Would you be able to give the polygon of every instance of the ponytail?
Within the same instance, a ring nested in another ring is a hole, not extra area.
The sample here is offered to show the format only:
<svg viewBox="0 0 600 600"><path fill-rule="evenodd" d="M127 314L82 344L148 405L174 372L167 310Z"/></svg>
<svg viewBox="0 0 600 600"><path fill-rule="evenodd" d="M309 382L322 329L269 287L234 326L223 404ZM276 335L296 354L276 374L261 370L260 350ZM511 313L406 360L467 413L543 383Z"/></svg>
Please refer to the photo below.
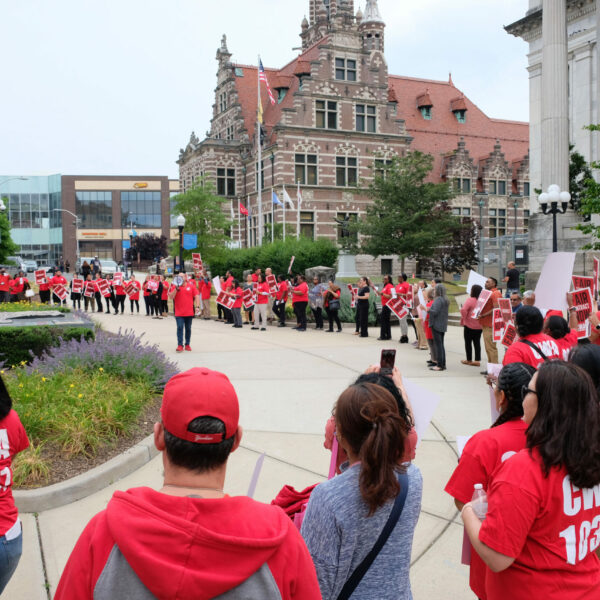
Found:
<svg viewBox="0 0 600 600"><path fill-rule="evenodd" d="M495 427L523 416L522 393L522 386L528 385L535 372L535 368L525 363L518 362L511 363L503 367L498 378L498 389L504 392L507 403L505 410L501 413L491 427Z"/></svg>
<svg viewBox="0 0 600 600"><path fill-rule="evenodd" d="M5 385L3 378L0 375L0 420L4 419L8 415L12 408L12 400L10 395Z"/></svg>
<svg viewBox="0 0 600 600"><path fill-rule="evenodd" d="M399 468L398 463L403 453L406 434L406 425L400 416L397 404L392 394L381 386L370 383L359 383L351 386L343 392L336 404L335 415L337 427L342 437L361 461L359 484L360 493L369 510L369 517L388 501L396 497L400 489L396 474Z"/></svg>

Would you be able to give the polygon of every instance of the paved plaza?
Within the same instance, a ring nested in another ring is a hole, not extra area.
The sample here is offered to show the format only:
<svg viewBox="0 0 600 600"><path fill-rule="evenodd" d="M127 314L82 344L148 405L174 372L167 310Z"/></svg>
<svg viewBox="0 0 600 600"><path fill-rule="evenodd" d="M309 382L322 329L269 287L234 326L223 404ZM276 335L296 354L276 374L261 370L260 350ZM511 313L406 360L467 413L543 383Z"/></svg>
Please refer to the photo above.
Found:
<svg viewBox="0 0 600 600"><path fill-rule="evenodd" d="M414 539L411 576L414 599L444 598L458 600L474 598L468 587L468 569L459 563L463 531L462 524L452 501L443 488L457 461L455 436L471 434L490 425L489 393L479 369L460 365L464 352L462 328L451 327L447 335L448 370L441 373L430 372L424 365L429 353L398 344L399 328L392 329L395 342L377 342L378 329L371 328L368 340L353 336L354 326L347 323L342 334L310 330L304 333L270 326L267 332L251 331L247 325L241 331L215 321L194 321L191 353L176 354L175 322L171 316L157 321L144 316L98 314L94 317L110 332L126 327L145 334L146 340L156 344L184 370L194 366L204 366L227 373L238 392L244 435L241 446L230 459L225 490L229 495L241 495L247 492L253 470L260 453L265 452L266 457L254 498L268 503L285 483L300 489L326 478L331 454L323 446L324 427L336 398L369 364L378 363L381 348L395 346L398 350L396 363L406 378L442 396L432 423L418 447L415 462L422 472L424 483L422 510ZM42 600L47 598L46 581L52 598L63 568L76 540L89 519L105 506L114 490L144 485L159 489L162 482L162 463L159 455L131 474L78 501L34 514L21 514L24 527L24 553L18 568L3 597L12 600ZM416 405L420 398L411 398Z"/></svg>

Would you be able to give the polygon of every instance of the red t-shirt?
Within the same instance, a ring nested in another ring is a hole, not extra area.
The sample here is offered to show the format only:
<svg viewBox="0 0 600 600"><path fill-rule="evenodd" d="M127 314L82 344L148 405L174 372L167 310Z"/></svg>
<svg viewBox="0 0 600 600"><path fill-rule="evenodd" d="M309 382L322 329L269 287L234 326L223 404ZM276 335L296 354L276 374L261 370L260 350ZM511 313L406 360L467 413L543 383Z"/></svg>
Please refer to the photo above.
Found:
<svg viewBox="0 0 600 600"><path fill-rule="evenodd" d="M43 283L39 284L39 291L48 291L50 288L50 284L47 278L46 279L46 283Z"/></svg>
<svg viewBox="0 0 600 600"><path fill-rule="evenodd" d="M258 275L256 274L252 274L251 277L252 281L254 282L258 282Z"/></svg>
<svg viewBox="0 0 600 600"><path fill-rule="evenodd" d="M267 304L269 299L270 291L269 285L265 282L258 284L257 293L258 291L256 304ZM263 295L266 291L267 295Z"/></svg>
<svg viewBox="0 0 600 600"><path fill-rule="evenodd" d="M387 294L393 296L392 291L395 287L393 285L388 283L383 287L382 291L381 300L382 306L386 306L389 301L392 298L387 298L383 296L383 294Z"/></svg>
<svg viewBox="0 0 600 600"><path fill-rule="evenodd" d="M230 291L234 278L231 276L225 280L224 286L224 290L226 291Z"/></svg>
<svg viewBox="0 0 600 600"><path fill-rule="evenodd" d="M25 430L16 412L12 409L7 416L0 421L0 536L4 535L15 523L19 515L13 499L12 490L12 460L15 455L29 446L29 441Z"/></svg>
<svg viewBox="0 0 600 600"><path fill-rule="evenodd" d="M50 285L54 286L59 285L66 285L67 283L67 279L62 276L55 276L50 279Z"/></svg>
<svg viewBox="0 0 600 600"><path fill-rule="evenodd" d="M548 477L544 477L539 453L534 449L532 454L527 450L523 450L504 463L494 476L488 495L488 512L479 534L479 539L492 549L506 556L515 557L513 564L507 569L498 573L487 571L486 588L488 600L529 600L533 598L569 600L591 600L600 596L600 562L594 551L600 545L600 486L585 491L573 486L564 468L555 467L550 470Z"/></svg>
<svg viewBox="0 0 600 600"><path fill-rule="evenodd" d="M287 282L283 281L278 284L278 291L276 295L276 299L280 301L287 301L288 295L288 287Z"/></svg>
<svg viewBox="0 0 600 600"><path fill-rule="evenodd" d="M404 283L399 283L396 287L396 291L398 295L402 296L406 296L407 293L408 295L410 284L407 282L402 282Z"/></svg>
<svg viewBox="0 0 600 600"><path fill-rule="evenodd" d="M471 500L475 483L481 483L486 492L491 482L492 475L503 462L527 446L525 432L528 426L519 418L507 422L499 426L481 431L472 436L465 446L459 462L446 486L445 491L457 500L465 504ZM470 587L480 600L486 600L485 586L487 566L474 550L471 554L470 575Z"/></svg>
<svg viewBox="0 0 600 600"><path fill-rule="evenodd" d="M150 296L151 293L149 289L148 290L148 285L149 281L146 281L142 284L143 296L146 297Z"/></svg>
<svg viewBox="0 0 600 600"><path fill-rule="evenodd" d="M433 334L430 326L429 325L429 313L427 312L423 320L423 326L426 337L426 339L431 340L433 340ZM431 300L427 302L426 307L429 308L433 305L433 300Z"/></svg>
<svg viewBox="0 0 600 600"><path fill-rule="evenodd" d="M561 338L555 340L560 350L561 359L567 362L571 349L578 344L578 339L577 330L571 329L568 334Z"/></svg>
<svg viewBox="0 0 600 600"><path fill-rule="evenodd" d="M295 289L293 290L301 292L301 294L292 294L292 303L303 302L308 302L308 286L306 282L303 282L293 288Z"/></svg>
<svg viewBox="0 0 600 600"><path fill-rule="evenodd" d="M195 312L194 303L194 298L200 293L192 281L187 281L184 285L179 288L174 298L174 308L176 317L185 317L194 316Z"/></svg>
<svg viewBox="0 0 600 600"><path fill-rule="evenodd" d="M234 300L233 308L241 308L243 303L243 291L241 287L238 287L234 290L231 291L238 296Z"/></svg>
<svg viewBox="0 0 600 600"><path fill-rule="evenodd" d="M202 301L203 300L209 300L211 295L212 282L210 280L206 281L201 280L199 283L201 294Z"/></svg>
<svg viewBox="0 0 600 600"><path fill-rule="evenodd" d="M118 296L122 296L126 295L125 289L124 289L123 285L114 285L115 293Z"/></svg>
<svg viewBox="0 0 600 600"><path fill-rule="evenodd" d="M170 289L170 285L167 281L163 281L163 287L161 296L161 300L168 300L168 294ZM194 281L191 282L195 285Z"/></svg>
<svg viewBox="0 0 600 600"><path fill-rule="evenodd" d="M26 283L28 283L28 279L24 277L18 277L20 278L11 279L9 283L10 291L11 294L16 295L22 292Z"/></svg>
<svg viewBox="0 0 600 600"><path fill-rule="evenodd" d="M3 292L8 292L10 284L11 278L9 275L0 275L0 291Z"/></svg>
<svg viewBox="0 0 600 600"><path fill-rule="evenodd" d="M515 362L523 362L536 368L545 361L539 353L525 343L516 340L506 351L503 361L503 366ZM529 335L524 338L537 346L544 354L548 360L562 359L562 353L556 340L545 334L541 333L539 334Z"/></svg>
<svg viewBox="0 0 600 600"><path fill-rule="evenodd" d="M138 300L139 302L140 295L141 283L136 280L132 280L128 283L131 283L134 287L135 285L136 291L130 296L130 300Z"/></svg>

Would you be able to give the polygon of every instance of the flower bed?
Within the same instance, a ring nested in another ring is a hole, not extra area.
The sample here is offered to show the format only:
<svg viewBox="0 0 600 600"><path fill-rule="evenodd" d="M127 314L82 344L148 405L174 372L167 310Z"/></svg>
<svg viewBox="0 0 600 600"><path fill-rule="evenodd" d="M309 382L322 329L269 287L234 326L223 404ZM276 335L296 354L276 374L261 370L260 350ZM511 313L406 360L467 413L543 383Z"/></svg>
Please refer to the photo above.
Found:
<svg viewBox="0 0 600 600"><path fill-rule="evenodd" d="M14 475L16 487L35 487L55 482L92 467L134 444L151 432L152 424L157 419L160 402L160 392L169 378L178 370L156 347L145 344L131 332L114 335L99 330L95 340L74 340L66 341L44 353L30 364L2 371L16 409L31 440L31 447L16 457Z"/></svg>
<svg viewBox="0 0 600 600"><path fill-rule="evenodd" d="M20 301L18 302L12 302L0 303L0 312L23 312L36 311L34 312L52 310L70 314L71 308L64 306L54 306L33 301L32 302L24 301Z"/></svg>

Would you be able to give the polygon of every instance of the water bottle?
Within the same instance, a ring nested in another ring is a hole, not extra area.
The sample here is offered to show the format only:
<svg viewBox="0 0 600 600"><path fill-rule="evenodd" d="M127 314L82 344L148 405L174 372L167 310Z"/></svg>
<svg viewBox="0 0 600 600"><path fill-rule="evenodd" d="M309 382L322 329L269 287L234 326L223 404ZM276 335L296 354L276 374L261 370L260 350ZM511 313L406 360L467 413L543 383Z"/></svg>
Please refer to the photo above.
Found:
<svg viewBox="0 0 600 600"><path fill-rule="evenodd" d="M488 508L487 493L483 490L483 486L480 482L474 485L474 490L471 501L473 510L481 522L486 518Z"/></svg>

